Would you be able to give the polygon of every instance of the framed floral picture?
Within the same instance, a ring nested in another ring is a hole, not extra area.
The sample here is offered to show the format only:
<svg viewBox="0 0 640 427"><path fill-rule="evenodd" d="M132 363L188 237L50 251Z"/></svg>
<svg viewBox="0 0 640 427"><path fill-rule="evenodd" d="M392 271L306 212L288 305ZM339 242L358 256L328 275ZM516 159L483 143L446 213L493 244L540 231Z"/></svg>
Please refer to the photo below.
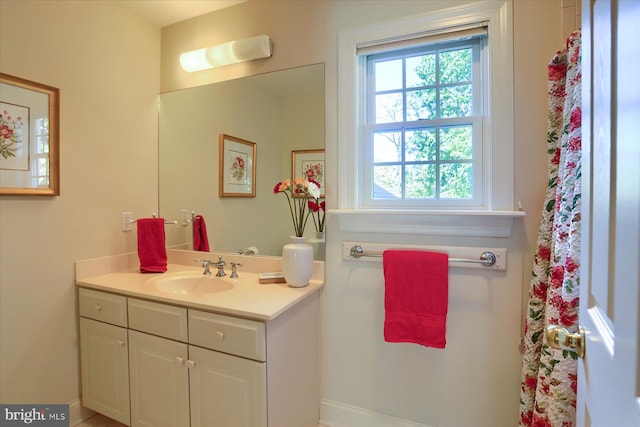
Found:
<svg viewBox="0 0 640 427"><path fill-rule="evenodd" d="M59 195L59 89L6 74L0 72L0 194L15 195L34 195L55 196Z"/></svg>
<svg viewBox="0 0 640 427"><path fill-rule="evenodd" d="M220 134L219 141L219 193L220 197L255 197L256 193L255 179L256 163L256 144L252 142L224 134Z"/></svg>
<svg viewBox="0 0 640 427"><path fill-rule="evenodd" d="M313 150L296 150L292 151L292 179L299 177L303 177L307 179L312 179L320 185L320 190L321 198L325 196L325 149L315 149Z"/></svg>

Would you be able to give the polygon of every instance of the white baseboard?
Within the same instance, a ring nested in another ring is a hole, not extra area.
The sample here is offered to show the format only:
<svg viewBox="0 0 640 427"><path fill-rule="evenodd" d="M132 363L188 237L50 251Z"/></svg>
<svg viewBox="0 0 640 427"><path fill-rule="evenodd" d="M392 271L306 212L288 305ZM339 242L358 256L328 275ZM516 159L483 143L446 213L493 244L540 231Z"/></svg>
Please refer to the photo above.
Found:
<svg viewBox="0 0 640 427"><path fill-rule="evenodd" d="M330 400L323 399L321 403L321 416L320 423L328 427L436 427L425 424L380 413L364 408L354 406Z"/></svg>
<svg viewBox="0 0 640 427"><path fill-rule="evenodd" d="M69 426L75 426L94 415L95 415L95 412L81 405L81 398L77 398L69 403Z"/></svg>

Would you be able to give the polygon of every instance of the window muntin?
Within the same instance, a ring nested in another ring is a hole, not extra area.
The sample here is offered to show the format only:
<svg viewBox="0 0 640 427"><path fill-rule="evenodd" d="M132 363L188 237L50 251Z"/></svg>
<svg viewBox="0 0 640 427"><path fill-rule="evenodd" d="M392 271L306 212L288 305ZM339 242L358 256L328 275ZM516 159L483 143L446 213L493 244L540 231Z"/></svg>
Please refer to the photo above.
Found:
<svg viewBox="0 0 640 427"><path fill-rule="evenodd" d="M466 206L478 207L483 205L483 115L486 86L482 80L482 51L484 39L477 37L469 40L428 44L401 50L363 55L366 73L364 92L365 116L362 135L363 158L365 162L362 179L368 190L362 193L362 207L443 207Z"/></svg>
<svg viewBox="0 0 640 427"><path fill-rule="evenodd" d="M49 145L49 121L47 117L36 117L34 121L34 126L32 130L34 137L35 145L31 153L31 187L49 187L50 168Z"/></svg>

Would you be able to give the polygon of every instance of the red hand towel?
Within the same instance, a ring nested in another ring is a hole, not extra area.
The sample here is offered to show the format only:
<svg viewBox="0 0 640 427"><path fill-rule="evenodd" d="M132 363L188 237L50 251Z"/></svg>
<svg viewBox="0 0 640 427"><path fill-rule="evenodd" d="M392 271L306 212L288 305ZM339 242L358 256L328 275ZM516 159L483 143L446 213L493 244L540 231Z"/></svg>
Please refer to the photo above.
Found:
<svg viewBox="0 0 640 427"><path fill-rule="evenodd" d="M436 348L446 348L446 318L448 307L448 255L444 253L404 250L386 250L383 254L383 267L385 282L385 309L384 336L386 342L409 342Z"/></svg>
<svg viewBox="0 0 640 427"><path fill-rule="evenodd" d="M196 215L194 225L194 234L193 238L194 248L195 251L200 251L209 252L209 244L207 234L206 225L204 219L202 215Z"/></svg>
<svg viewBox="0 0 640 427"><path fill-rule="evenodd" d="M137 220L138 240L138 255L140 262L140 271L143 273L161 273L167 271L167 258L165 238L164 218L144 218Z"/></svg>

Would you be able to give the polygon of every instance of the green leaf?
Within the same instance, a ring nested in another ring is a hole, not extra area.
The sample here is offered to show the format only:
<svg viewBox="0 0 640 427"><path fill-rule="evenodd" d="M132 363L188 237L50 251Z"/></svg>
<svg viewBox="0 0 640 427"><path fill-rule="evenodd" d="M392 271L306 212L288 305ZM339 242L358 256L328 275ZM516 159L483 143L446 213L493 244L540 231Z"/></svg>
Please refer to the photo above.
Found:
<svg viewBox="0 0 640 427"><path fill-rule="evenodd" d="M537 343L540 338L542 331L535 332L537 333L532 334L531 340L533 343Z"/></svg>
<svg viewBox="0 0 640 427"><path fill-rule="evenodd" d="M546 211L548 212L552 212L554 208L555 204L555 199L550 199L552 200L549 200L545 207Z"/></svg>

